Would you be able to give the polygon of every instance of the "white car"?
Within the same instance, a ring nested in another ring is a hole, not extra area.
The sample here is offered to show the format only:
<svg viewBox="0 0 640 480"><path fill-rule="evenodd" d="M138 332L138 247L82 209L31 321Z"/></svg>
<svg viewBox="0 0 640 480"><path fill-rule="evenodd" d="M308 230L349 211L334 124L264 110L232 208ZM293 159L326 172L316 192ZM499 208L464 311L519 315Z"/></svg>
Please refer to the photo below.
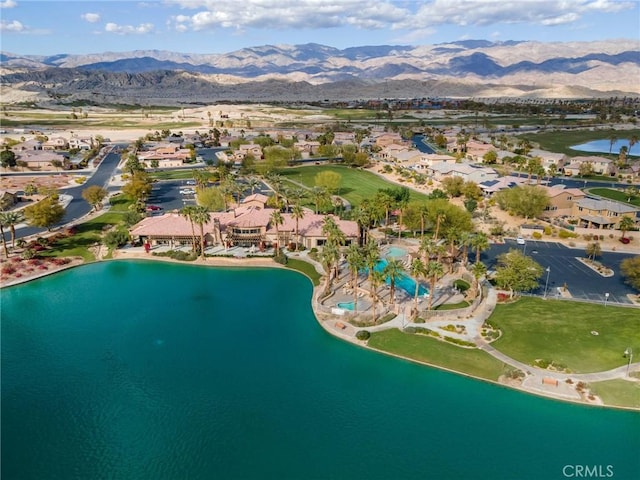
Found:
<svg viewBox="0 0 640 480"><path fill-rule="evenodd" d="M525 239L522 237L517 237L516 239L516 243L519 245L525 245Z"/></svg>
<svg viewBox="0 0 640 480"><path fill-rule="evenodd" d="M180 194L185 195L193 195L196 193L194 189L181 189L179 192Z"/></svg>

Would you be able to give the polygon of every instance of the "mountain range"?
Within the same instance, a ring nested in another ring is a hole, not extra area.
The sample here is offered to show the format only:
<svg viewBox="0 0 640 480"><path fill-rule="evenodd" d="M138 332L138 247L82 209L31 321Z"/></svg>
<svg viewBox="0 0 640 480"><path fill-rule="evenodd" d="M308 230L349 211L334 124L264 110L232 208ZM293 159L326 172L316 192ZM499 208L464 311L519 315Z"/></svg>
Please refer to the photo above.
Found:
<svg viewBox="0 0 640 480"><path fill-rule="evenodd" d="M2 98L18 101L31 97L39 102L60 100L88 100L127 103L147 102L156 104L207 103L224 100L235 101L282 101L345 100L388 97L460 97L575 98L620 95L640 96L640 42L636 40L561 43L467 40L442 44L418 46L394 45L366 46L341 49L312 43L301 45L269 45L247 48L224 54L191 54L152 50L76 55L61 54L52 56L19 55L6 52L0 52Z"/></svg>

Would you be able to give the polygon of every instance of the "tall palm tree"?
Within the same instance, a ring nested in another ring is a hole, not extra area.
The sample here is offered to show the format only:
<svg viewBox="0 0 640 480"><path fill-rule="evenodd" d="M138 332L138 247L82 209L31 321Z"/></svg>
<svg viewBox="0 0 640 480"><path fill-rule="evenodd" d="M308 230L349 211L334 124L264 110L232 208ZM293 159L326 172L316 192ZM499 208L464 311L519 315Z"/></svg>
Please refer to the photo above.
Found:
<svg viewBox="0 0 640 480"><path fill-rule="evenodd" d="M637 144L639 139L637 134L631 135L629 142L628 152L626 152L630 155L631 154L631 150L634 145Z"/></svg>
<svg viewBox="0 0 640 480"><path fill-rule="evenodd" d="M193 215L193 222L199 225L200 233L200 243L201 257L204 261L206 259L205 255L204 224L209 223L211 219L210 214L205 207L201 206L196 206Z"/></svg>
<svg viewBox="0 0 640 480"><path fill-rule="evenodd" d="M369 210L366 206L360 205L352 211L351 219L357 223L359 231L359 242L362 246L366 243L368 230L370 225L371 217Z"/></svg>
<svg viewBox="0 0 640 480"><path fill-rule="evenodd" d="M430 291L429 290L428 310L431 310L433 298L435 290L435 286L437 281L439 277L441 277L444 271L442 264L435 261L431 261L425 266L426 272L425 276L429 279Z"/></svg>
<svg viewBox="0 0 640 480"><path fill-rule="evenodd" d="M357 244L353 243L347 247L346 256L346 260L350 270L352 279L351 284L353 289L354 303L354 313L357 314L358 286L358 273L365 265L365 260L360 248Z"/></svg>
<svg viewBox="0 0 640 480"><path fill-rule="evenodd" d="M439 212L436 217L436 226L433 239L434 242L437 242L440 228L442 222L446 220L446 214L443 212Z"/></svg>
<svg viewBox="0 0 640 480"><path fill-rule="evenodd" d="M415 280L414 305L414 309L417 313L418 307L418 303L419 283L419 279L426 275L426 269L425 265L419 257L414 259L411 265L410 271L412 276Z"/></svg>
<svg viewBox="0 0 640 480"><path fill-rule="evenodd" d="M196 212L196 205L185 205L180 211L180 215L189 220L191 226L192 234L192 251L195 252L196 250L196 237L194 223L194 216Z"/></svg>
<svg viewBox="0 0 640 480"><path fill-rule="evenodd" d="M480 262L480 258L481 252L489 248L489 240L487 235L483 232L477 232L474 236L471 246L475 249L476 253L476 257L475 262L478 263Z"/></svg>
<svg viewBox="0 0 640 480"><path fill-rule="evenodd" d="M295 221L295 232L296 240L297 244L300 244L299 227L299 220L303 219L305 215L304 209L299 203L295 203L292 208L291 216Z"/></svg>
<svg viewBox="0 0 640 480"><path fill-rule="evenodd" d="M311 196L314 202L315 206L315 213L318 214L320 210L320 205L327 201L329 194L327 190L323 187L316 186L311 189Z"/></svg>
<svg viewBox="0 0 640 480"><path fill-rule="evenodd" d="M11 244L12 248L15 247L15 243L16 233L15 226L24 220L24 217L22 213L18 211L7 211L0 214L2 219L1 221L4 225L9 227L11 236Z"/></svg>
<svg viewBox="0 0 640 480"><path fill-rule="evenodd" d="M4 224L1 218L0 220L0 235L2 239L2 243L4 252L5 258L9 258L9 253L8 251L7 244L4 233Z"/></svg>
<svg viewBox="0 0 640 480"><path fill-rule="evenodd" d="M486 274L487 268L485 264L481 262L476 262L471 266L471 271L475 280L474 285L474 292L477 294L479 291L479 282L480 278Z"/></svg>
<svg viewBox="0 0 640 480"><path fill-rule="evenodd" d="M273 224L276 231L276 256L279 255L280 243L279 230L279 226L283 224L283 219L282 215L279 210L275 209L270 216L270 220Z"/></svg>
<svg viewBox="0 0 640 480"><path fill-rule="evenodd" d="M463 249L462 256L462 262L465 267L468 262L468 250L472 243L474 239L474 234L468 231L464 231L460 233L459 242Z"/></svg>
<svg viewBox="0 0 640 480"><path fill-rule="evenodd" d="M617 141L618 139L617 135L615 133L611 133L608 138L609 140L610 146L609 153L611 154L613 146Z"/></svg>
<svg viewBox="0 0 640 480"><path fill-rule="evenodd" d="M254 176L251 176L246 179L246 183L249 188L250 188L252 196L254 193L255 189L259 186L260 186L261 182L258 178Z"/></svg>
<svg viewBox="0 0 640 480"><path fill-rule="evenodd" d="M321 262L326 272L324 293L327 294L330 292L331 286L333 280L332 275L335 263L339 260L340 254L338 246L334 243L328 242L323 247L320 257Z"/></svg>
<svg viewBox="0 0 640 480"><path fill-rule="evenodd" d="M403 265L397 258L392 258L387 261L383 271L390 284L390 304L395 304L395 288L396 280L401 276L404 269Z"/></svg>
<svg viewBox="0 0 640 480"><path fill-rule="evenodd" d="M632 218L625 216L621 219L621 220L618 227L619 229L622 233L621 239L625 239L625 233L630 230L634 227L635 223Z"/></svg>
<svg viewBox="0 0 640 480"><path fill-rule="evenodd" d="M369 280L371 289L372 303L373 322L375 323L377 319L376 312L376 306L379 299L377 293L377 291L380 286L385 280L385 276L383 272L378 270L370 271Z"/></svg>

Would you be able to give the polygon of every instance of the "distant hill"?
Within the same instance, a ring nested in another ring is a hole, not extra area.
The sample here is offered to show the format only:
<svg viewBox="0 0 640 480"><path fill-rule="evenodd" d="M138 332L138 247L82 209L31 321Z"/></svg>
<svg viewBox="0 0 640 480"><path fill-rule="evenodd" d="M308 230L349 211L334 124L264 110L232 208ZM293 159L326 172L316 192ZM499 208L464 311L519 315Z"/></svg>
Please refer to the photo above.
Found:
<svg viewBox="0 0 640 480"><path fill-rule="evenodd" d="M555 96L559 97L576 96L640 95L640 42L635 40L559 43L470 40L442 44L417 46L393 45L351 47L342 50L318 44L257 46L223 54L190 54L152 50L100 53L85 55L24 56L5 52L0 53L3 93L20 92L44 100L60 96L76 99L122 96L123 100L139 98L181 102L204 102L224 100L295 100L374 98L387 96L522 97Z"/></svg>

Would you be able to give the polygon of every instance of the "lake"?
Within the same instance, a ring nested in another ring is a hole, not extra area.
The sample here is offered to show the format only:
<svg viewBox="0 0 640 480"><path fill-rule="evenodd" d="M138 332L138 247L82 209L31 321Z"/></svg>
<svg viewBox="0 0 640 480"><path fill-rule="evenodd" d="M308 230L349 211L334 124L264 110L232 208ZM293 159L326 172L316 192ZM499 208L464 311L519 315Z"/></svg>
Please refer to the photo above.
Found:
<svg viewBox="0 0 640 480"><path fill-rule="evenodd" d="M570 149L591 153L609 153L618 155L620 148L624 146L631 150L630 156L640 156L640 145L637 144L629 148L629 139L619 138L612 146L609 139L596 140L577 145L571 146Z"/></svg>
<svg viewBox="0 0 640 480"><path fill-rule="evenodd" d="M584 465L611 468L616 478L639 478L640 414L557 402L378 354L335 339L318 326L311 309L312 284L297 272L278 269L226 269L154 262L114 261L91 264L2 291L1 345L2 349L2 479L399 479L560 479Z"/></svg>

